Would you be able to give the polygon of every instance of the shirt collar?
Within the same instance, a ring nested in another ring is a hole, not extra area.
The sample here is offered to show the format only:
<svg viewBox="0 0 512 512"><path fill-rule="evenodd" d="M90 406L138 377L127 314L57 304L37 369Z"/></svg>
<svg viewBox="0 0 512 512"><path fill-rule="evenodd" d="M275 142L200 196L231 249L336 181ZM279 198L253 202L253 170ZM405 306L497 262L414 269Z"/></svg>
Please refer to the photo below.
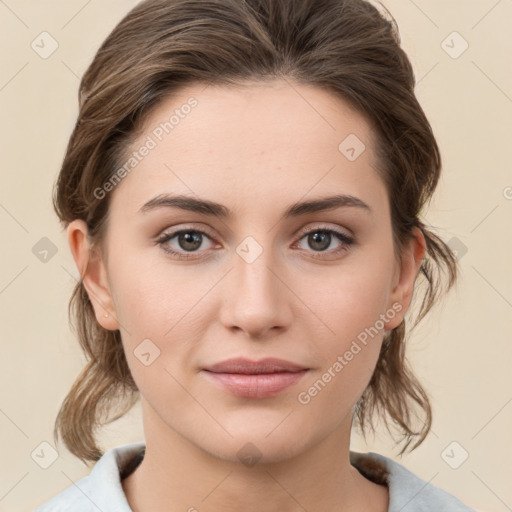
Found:
<svg viewBox="0 0 512 512"><path fill-rule="evenodd" d="M392 459L374 452L362 453L350 451L350 462L363 476L376 483L388 486L390 502L388 512L419 512L431 510L437 506L445 509L449 507L452 512L475 512L453 496L418 477L402 465ZM129 470L133 471L142 458L145 448L145 441L124 444L111 449L104 454L94 466L88 478L89 482L87 497L102 511L108 510L114 512L132 512L127 501L121 482L121 475Z"/></svg>

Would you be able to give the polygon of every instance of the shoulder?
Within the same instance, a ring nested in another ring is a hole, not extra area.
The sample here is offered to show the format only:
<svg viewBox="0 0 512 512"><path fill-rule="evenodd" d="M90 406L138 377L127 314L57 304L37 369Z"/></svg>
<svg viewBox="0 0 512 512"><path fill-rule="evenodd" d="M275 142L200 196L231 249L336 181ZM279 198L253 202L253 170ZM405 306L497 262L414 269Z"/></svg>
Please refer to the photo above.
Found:
<svg viewBox="0 0 512 512"><path fill-rule="evenodd" d="M89 475L73 483L59 493L37 507L34 512L93 512L100 510L115 510L119 512L131 512L122 487L121 476L123 471L141 452L146 445L142 442L120 445L108 451L97 461Z"/></svg>
<svg viewBox="0 0 512 512"><path fill-rule="evenodd" d="M79 480L62 491L36 508L34 512L64 512L70 510L78 512L87 512L95 510L98 510L93 503L89 502L87 496L90 495L89 477L87 476Z"/></svg>
<svg viewBox="0 0 512 512"><path fill-rule="evenodd" d="M389 489L389 512L430 512L434 511L453 512L476 512L454 496L434 485L418 477L404 466L390 458L373 452L361 453L350 451L350 463L359 470L364 476L377 483L386 482Z"/></svg>

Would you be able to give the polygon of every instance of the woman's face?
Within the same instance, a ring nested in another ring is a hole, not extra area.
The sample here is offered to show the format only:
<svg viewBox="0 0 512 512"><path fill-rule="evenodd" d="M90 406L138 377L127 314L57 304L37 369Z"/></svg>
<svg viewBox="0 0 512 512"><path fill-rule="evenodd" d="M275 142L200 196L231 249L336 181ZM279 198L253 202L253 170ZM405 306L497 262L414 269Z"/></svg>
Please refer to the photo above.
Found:
<svg viewBox="0 0 512 512"><path fill-rule="evenodd" d="M348 441L354 406L369 382L377 361L384 331L399 325L409 304L411 290L423 252L417 239L401 267L394 255L388 196L383 182L376 172L371 129L364 119L331 93L314 87L278 81L233 88L195 84L161 103L147 120L144 133L131 145L121 182L103 187L112 197L104 260L91 261L91 273L84 279L100 322L106 329L120 329L128 364L142 397L146 437L178 435L216 457L235 461L248 451L263 461L278 461L300 453L333 435ZM205 369L231 358L249 359L280 358L307 370L268 376L228 375L232 368L216 374ZM330 208L321 208L323 199L336 196ZM105 319L105 308L112 314Z"/></svg>

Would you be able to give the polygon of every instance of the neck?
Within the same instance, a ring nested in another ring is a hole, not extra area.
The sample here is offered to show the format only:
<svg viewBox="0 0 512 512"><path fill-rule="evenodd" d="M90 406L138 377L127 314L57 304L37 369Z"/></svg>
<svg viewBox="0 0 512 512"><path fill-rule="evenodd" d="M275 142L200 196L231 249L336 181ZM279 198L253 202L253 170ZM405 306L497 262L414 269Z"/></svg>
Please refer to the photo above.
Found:
<svg viewBox="0 0 512 512"><path fill-rule="evenodd" d="M163 423L153 410L143 400L146 444L144 459L134 472L121 483L133 512L148 510L159 512L189 511L258 512L262 510L270 512L299 512L320 510L341 512L371 510L386 512L388 508L388 488L367 480L350 464L349 455L350 434L352 418L347 417L336 431L293 458L267 458L258 460L261 455L253 445L242 444L249 455L257 462L223 459L203 450Z"/></svg>

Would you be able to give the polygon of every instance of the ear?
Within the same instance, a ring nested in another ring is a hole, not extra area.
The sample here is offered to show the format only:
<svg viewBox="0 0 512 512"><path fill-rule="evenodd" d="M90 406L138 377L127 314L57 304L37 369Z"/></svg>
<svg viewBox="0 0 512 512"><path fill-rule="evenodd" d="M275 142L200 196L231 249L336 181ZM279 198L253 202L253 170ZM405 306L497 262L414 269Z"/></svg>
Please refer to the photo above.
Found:
<svg viewBox="0 0 512 512"><path fill-rule="evenodd" d="M87 292L95 312L96 319L101 326L109 330L116 330L120 328L115 313L115 309L107 277L107 273L106 264L103 259L99 250L91 248L88 233L88 229L86 223L80 219L75 219L67 226L67 236L70 249L84 286Z"/></svg>
<svg viewBox="0 0 512 512"><path fill-rule="evenodd" d="M414 227L412 231L411 236L402 251L402 262L398 261L394 278L393 288L389 298L388 307L395 311L399 310L395 316L385 324L385 330L392 330L400 324L410 306L412 299L415 281L420 269L422 261L426 251L426 245L425 238L422 232L418 227ZM399 309L398 304L401 306Z"/></svg>

